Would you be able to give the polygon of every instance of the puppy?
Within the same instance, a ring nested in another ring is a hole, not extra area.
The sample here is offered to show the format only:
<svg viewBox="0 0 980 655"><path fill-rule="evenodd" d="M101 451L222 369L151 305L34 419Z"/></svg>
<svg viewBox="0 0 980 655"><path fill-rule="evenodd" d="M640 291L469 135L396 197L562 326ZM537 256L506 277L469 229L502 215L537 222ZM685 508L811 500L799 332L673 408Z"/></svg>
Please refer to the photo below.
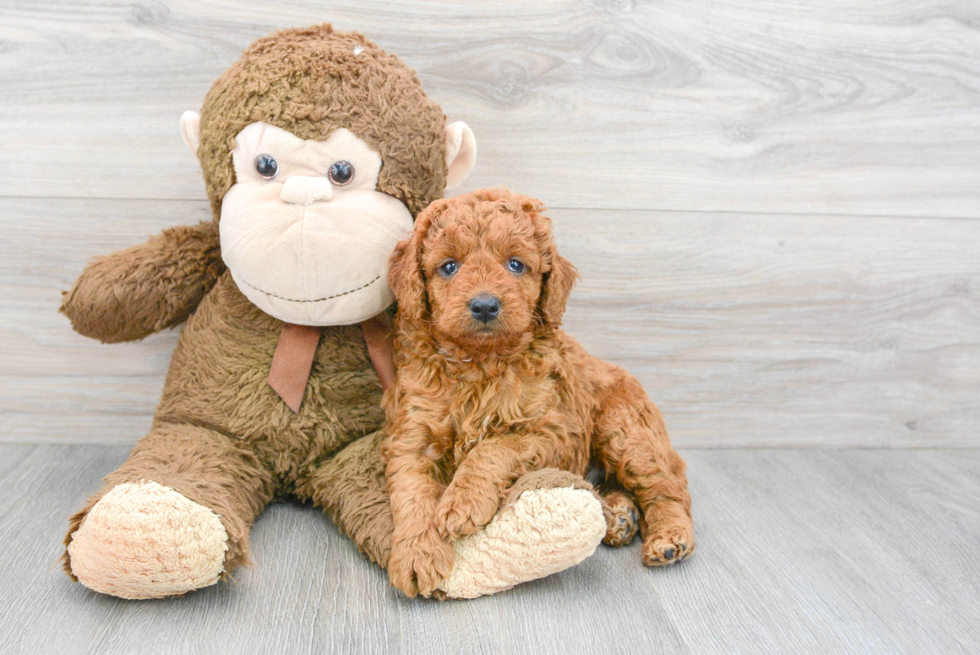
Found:
<svg viewBox="0 0 980 655"><path fill-rule="evenodd" d="M383 447L394 525L389 574L392 584L410 596L434 594L453 568L453 541L486 525L498 511L502 497L520 475L550 466L585 476L591 464L606 471L600 491L605 498L609 545L623 545L634 536L637 513L643 541L642 560L648 566L666 565L687 557L695 547L684 463L671 446L660 412L649 400L639 383L621 368L593 358L558 327L576 277L575 268L557 253L549 221L536 201L496 187L436 202L418 216L413 235L395 249L388 278L397 301L395 344L396 378L384 396L389 435Z"/></svg>

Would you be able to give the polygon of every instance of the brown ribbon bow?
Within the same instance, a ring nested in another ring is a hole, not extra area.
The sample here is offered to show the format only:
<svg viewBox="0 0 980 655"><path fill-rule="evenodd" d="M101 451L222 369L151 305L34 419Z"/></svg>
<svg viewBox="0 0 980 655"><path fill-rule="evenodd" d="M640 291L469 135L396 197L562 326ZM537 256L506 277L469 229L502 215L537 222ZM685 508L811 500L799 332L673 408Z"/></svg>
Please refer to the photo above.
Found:
<svg viewBox="0 0 980 655"><path fill-rule="evenodd" d="M273 358L267 382L295 414L299 412L307 385L316 351L323 328L284 323ZM382 313L360 324L372 364L378 376L383 390L389 387L394 377L392 323L387 313Z"/></svg>

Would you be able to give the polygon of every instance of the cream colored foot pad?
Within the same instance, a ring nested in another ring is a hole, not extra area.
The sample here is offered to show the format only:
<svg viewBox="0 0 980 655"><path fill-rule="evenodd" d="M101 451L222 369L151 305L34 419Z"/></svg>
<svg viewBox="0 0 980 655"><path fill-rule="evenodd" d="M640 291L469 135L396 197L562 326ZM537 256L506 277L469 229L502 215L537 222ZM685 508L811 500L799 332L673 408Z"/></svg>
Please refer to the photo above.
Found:
<svg viewBox="0 0 980 655"><path fill-rule="evenodd" d="M120 484L112 489L93 506L68 546L72 572L84 586L95 591L129 599L158 598L177 595L216 583L222 571L227 544L227 534L219 517L211 510L188 499L173 489L151 481Z"/></svg>
<svg viewBox="0 0 980 655"><path fill-rule="evenodd" d="M606 524L600 503L590 490L569 488L543 488L525 491L513 505L500 513L485 529L457 542L455 549L455 564L451 575L440 587L450 598L473 598L506 590L520 583L544 577L575 565L592 554L606 533Z"/></svg>

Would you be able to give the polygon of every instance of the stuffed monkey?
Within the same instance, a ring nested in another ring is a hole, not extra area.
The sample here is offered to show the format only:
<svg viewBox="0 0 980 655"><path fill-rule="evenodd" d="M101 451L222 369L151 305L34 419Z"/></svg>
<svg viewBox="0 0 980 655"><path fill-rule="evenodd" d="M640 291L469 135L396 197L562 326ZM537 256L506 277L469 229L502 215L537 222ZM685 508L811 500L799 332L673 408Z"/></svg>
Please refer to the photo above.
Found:
<svg viewBox="0 0 980 655"><path fill-rule="evenodd" d="M249 559L248 533L259 512L275 497L290 496L321 506L369 559L384 568L389 555L392 524L379 448L382 385L390 379L388 260L397 242L410 234L414 217L448 188L460 184L475 163L474 135L464 123L447 124L442 110L425 95L413 70L359 34L335 32L326 25L280 32L259 40L211 87L200 114L186 112L181 121L183 136L202 164L213 221L170 229L144 243L93 261L65 295L61 309L79 333L108 343L135 340L184 322L150 432L70 521L63 563L69 575L92 590L124 598L154 598L178 595L213 584ZM602 505L582 478L538 474L521 480L488 528L457 543L456 566L441 591L452 598L490 593L572 566L592 552L606 531Z"/></svg>

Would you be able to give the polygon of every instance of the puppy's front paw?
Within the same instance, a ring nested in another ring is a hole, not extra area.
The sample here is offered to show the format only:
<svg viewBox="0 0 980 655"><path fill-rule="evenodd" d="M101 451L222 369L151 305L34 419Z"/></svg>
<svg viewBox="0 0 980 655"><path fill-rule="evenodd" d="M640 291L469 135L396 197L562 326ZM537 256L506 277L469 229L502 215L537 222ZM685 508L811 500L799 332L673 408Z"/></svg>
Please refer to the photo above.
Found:
<svg viewBox="0 0 980 655"><path fill-rule="evenodd" d="M439 587L450 575L454 562L454 547L431 528L423 534L410 538L393 540L392 549L389 561L388 572L391 584L411 598L419 594L427 598L437 592Z"/></svg>
<svg viewBox="0 0 980 655"><path fill-rule="evenodd" d="M421 595L426 598L433 596L440 586L450 575L454 564L455 554L453 545L441 537L435 530L431 530L426 535L421 545L422 551L415 561L415 569L418 588Z"/></svg>
<svg viewBox="0 0 980 655"><path fill-rule="evenodd" d="M449 539L454 539L471 534L488 524L496 514L499 506L499 494L494 486L483 487L458 485L454 481L446 490L436 509L435 523L441 535Z"/></svg>
<svg viewBox="0 0 980 655"><path fill-rule="evenodd" d="M387 571L391 585L397 588L408 597L413 598L418 594L418 586L413 563L414 556L410 548L405 545L399 545L393 544L389 559Z"/></svg>

